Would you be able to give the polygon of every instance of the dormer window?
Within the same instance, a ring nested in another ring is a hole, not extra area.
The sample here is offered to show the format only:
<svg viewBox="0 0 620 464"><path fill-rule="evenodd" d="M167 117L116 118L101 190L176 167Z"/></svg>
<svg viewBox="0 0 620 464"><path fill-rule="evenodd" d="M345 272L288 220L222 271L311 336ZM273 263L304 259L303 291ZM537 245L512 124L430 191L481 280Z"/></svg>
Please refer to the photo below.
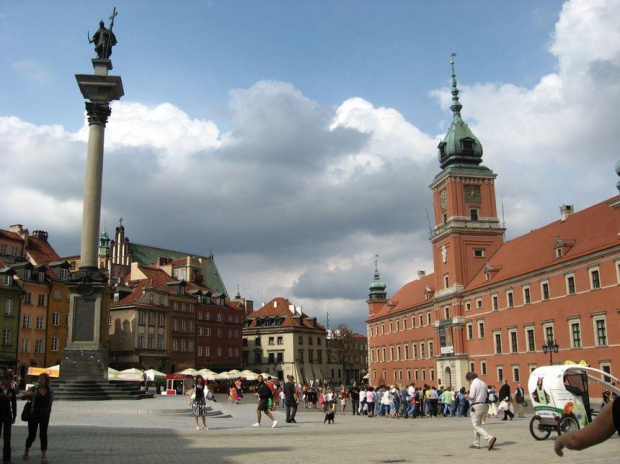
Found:
<svg viewBox="0 0 620 464"><path fill-rule="evenodd" d="M39 272L38 275L38 281L40 282L44 282L45 278L45 273L43 272Z"/></svg>
<svg viewBox="0 0 620 464"><path fill-rule="evenodd" d="M30 280L32 276L31 270L30 269L26 269L25 272L25 276L24 276L26 280Z"/></svg>
<svg viewBox="0 0 620 464"><path fill-rule="evenodd" d="M556 258L561 258L563 256L563 252L562 248L557 248L556 251Z"/></svg>
<svg viewBox="0 0 620 464"><path fill-rule="evenodd" d="M60 276L61 280L67 280L68 278L69 273L68 270L63 268L64 269L60 269Z"/></svg>
<svg viewBox="0 0 620 464"><path fill-rule="evenodd" d="M181 285L180 287L179 285L179 293L180 295L184 295L185 293L185 287Z"/></svg>
<svg viewBox="0 0 620 464"><path fill-rule="evenodd" d="M438 146L440 154L442 157L445 155L445 150L446 144L445 142L441 142Z"/></svg>
<svg viewBox="0 0 620 464"><path fill-rule="evenodd" d="M469 140L465 139L466 140L462 140L461 143L462 150L467 151L473 151L474 149L474 144L473 140Z"/></svg>

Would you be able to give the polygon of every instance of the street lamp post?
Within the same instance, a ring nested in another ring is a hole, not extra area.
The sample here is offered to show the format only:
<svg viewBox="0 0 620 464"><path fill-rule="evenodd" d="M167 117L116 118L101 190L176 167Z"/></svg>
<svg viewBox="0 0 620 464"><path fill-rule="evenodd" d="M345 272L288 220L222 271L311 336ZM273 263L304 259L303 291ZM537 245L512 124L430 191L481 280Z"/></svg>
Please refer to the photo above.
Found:
<svg viewBox="0 0 620 464"><path fill-rule="evenodd" d="M545 354L549 353L550 357L550 365L553 365L553 353L558 353L559 349L559 345L557 344L555 340L550 338L551 339L548 339L546 343L542 345L542 349Z"/></svg>

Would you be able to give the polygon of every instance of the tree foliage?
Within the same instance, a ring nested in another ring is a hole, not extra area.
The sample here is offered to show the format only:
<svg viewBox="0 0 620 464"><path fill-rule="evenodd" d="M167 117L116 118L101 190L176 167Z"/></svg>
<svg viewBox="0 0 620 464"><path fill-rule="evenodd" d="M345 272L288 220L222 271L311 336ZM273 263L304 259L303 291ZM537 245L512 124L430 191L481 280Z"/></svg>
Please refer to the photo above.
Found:
<svg viewBox="0 0 620 464"><path fill-rule="evenodd" d="M342 366L344 372L346 372L354 363L357 347L354 333L346 324L342 323L332 329L332 338L330 344L332 351L334 361Z"/></svg>

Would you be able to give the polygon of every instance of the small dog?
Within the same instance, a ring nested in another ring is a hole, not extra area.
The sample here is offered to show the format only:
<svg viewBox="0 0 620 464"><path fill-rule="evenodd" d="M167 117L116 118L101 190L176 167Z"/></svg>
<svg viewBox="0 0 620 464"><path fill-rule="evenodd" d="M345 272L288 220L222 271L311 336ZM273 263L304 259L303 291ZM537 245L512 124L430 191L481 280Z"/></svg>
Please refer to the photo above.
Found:
<svg viewBox="0 0 620 464"><path fill-rule="evenodd" d="M325 414L324 425L326 421L329 424L334 424L334 419L335 415L333 411Z"/></svg>

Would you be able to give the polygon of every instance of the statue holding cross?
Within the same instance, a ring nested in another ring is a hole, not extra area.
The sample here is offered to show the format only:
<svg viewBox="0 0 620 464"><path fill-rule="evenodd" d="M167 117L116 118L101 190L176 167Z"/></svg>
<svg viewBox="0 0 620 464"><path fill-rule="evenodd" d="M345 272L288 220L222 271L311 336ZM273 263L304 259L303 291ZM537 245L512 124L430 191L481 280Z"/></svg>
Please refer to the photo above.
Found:
<svg viewBox="0 0 620 464"><path fill-rule="evenodd" d="M98 59L109 59L112 53L112 47L116 45L117 41L113 31L114 19L117 15L116 9L114 6L113 12L109 19L111 20L109 30L105 26L103 20L100 21L99 28L94 34L91 40L89 36L89 43L94 43Z"/></svg>

